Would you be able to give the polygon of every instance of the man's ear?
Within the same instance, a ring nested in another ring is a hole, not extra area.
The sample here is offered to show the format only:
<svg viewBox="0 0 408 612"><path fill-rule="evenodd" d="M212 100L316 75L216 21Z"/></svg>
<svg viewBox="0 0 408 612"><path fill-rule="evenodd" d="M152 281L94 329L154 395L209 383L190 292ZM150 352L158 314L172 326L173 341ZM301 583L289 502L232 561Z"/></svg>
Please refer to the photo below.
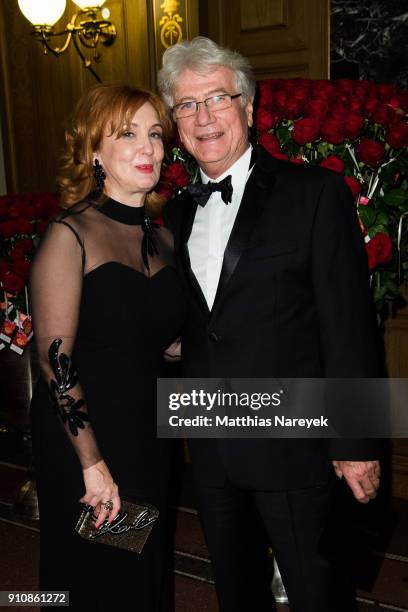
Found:
<svg viewBox="0 0 408 612"><path fill-rule="evenodd" d="M251 101L249 101L245 106L244 108L247 118L248 127L252 127L253 125L253 102Z"/></svg>

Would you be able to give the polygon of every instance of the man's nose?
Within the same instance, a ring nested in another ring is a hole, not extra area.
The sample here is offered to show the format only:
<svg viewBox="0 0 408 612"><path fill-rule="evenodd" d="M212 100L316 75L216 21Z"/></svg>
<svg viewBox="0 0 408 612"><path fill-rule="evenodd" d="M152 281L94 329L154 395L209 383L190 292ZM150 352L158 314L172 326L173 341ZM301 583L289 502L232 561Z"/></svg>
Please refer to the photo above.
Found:
<svg viewBox="0 0 408 612"><path fill-rule="evenodd" d="M204 102L202 102L198 104L198 111L197 109L195 120L197 125L205 125L211 123L215 121L214 113L213 115L208 109Z"/></svg>

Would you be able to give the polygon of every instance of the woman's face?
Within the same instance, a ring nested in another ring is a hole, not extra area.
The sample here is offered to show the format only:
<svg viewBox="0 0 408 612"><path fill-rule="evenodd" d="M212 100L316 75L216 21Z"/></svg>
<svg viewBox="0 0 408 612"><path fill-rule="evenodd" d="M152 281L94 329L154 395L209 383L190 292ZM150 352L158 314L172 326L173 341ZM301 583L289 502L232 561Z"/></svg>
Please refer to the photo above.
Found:
<svg viewBox="0 0 408 612"><path fill-rule="evenodd" d="M98 150L95 152L94 159L98 159L103 168L106 175L104 190L106 194L114 199L127 204L142 205L146 194L158 183L164 151L162 137L162 127L157 113L151 103L147 102L137 110L132 119L130 125L123 126L123 130L118 133L109 135L109 129L105 132Z"/></svg>

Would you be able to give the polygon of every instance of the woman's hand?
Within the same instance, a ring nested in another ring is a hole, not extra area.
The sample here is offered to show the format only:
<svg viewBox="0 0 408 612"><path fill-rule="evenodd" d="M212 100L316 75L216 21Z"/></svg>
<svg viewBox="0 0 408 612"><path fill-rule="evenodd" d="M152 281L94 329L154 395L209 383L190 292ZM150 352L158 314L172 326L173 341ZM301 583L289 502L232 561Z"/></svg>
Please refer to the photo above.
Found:
<svg viewBox="0 0 408 612"><path fill-rule="evenodd" d="M165 349L163 356L165 361L170 362L180 361L181 359L181 338L179 338L173 342L170 346Z"/></svg>
<svg viewBox="0 0 408 612"><path fill-rule="evenodd" d="M92 466L83 470L83 475L86 493L79 501L85 504L88 504L94 507L97 518L95 525L97 529L108 517L110 524L116 517L120 510L120 499L117 485L114 482L107 466L103 459ZM113 506L111 510L104 508L102 504L111 501Z"/></svg>

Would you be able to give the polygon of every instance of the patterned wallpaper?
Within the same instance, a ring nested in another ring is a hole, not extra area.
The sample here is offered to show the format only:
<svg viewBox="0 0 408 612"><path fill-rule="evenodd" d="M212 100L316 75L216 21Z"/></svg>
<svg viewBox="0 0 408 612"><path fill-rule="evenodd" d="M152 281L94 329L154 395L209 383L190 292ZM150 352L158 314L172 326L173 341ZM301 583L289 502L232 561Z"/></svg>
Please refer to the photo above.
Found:
<svg viewBox="0 0 408 612"><path fill-rule="evenodd" d="M408 0L331 0L331 78L345 77L366 79L384 83L393 83L408 90Z"/></svg>

